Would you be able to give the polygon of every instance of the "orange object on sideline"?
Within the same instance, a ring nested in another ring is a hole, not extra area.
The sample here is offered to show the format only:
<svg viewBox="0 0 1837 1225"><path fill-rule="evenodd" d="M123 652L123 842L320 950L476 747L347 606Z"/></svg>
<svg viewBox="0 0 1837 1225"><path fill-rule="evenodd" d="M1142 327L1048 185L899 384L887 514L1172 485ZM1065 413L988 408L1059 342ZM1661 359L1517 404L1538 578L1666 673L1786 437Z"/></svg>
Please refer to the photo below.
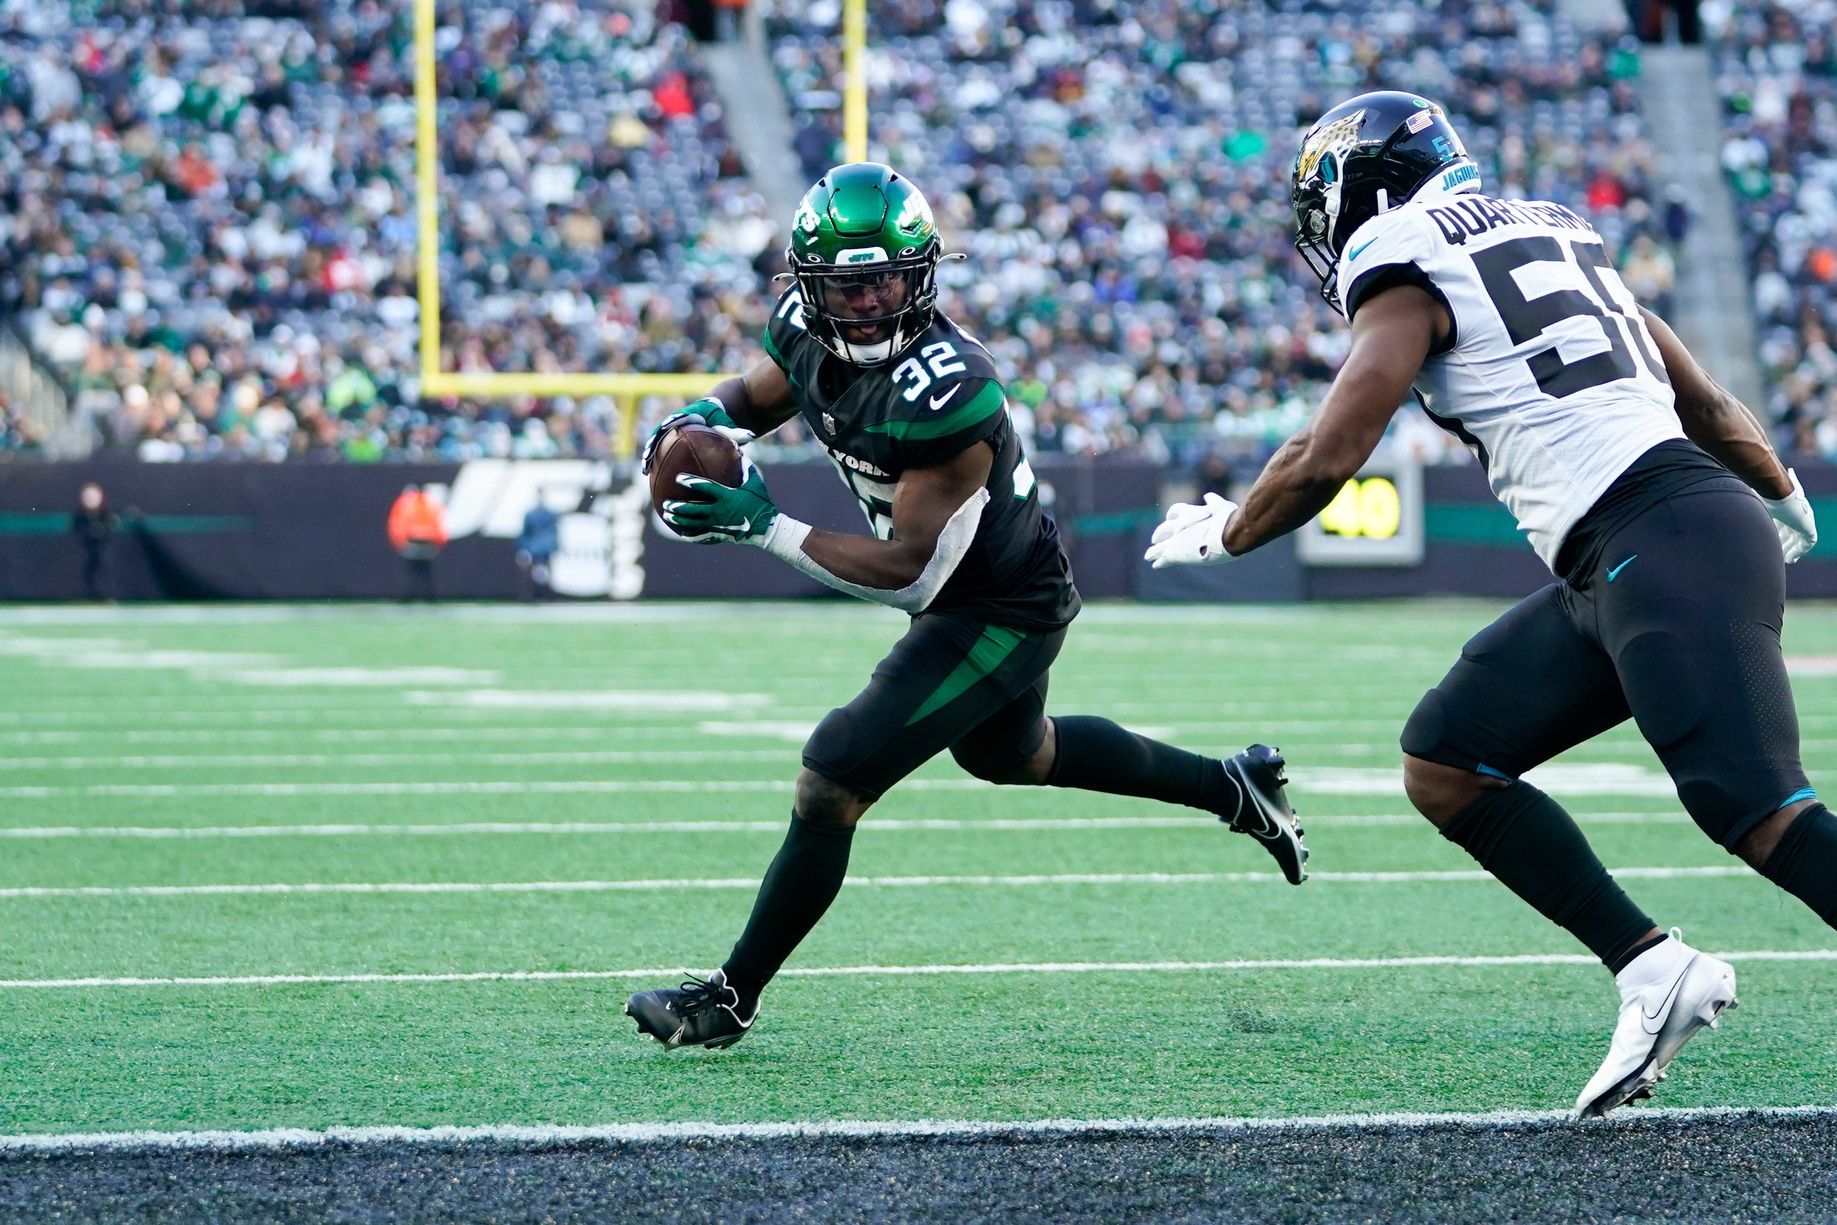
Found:
<svg viewBox="0 0 1837 1225"><path fill-rule="evenodd" d="M410 486L394 501L388 518L387 533L391 544L398 553L407 553L412 545L418 545L425 549L442 547L448 540L444 509L439 503L417 487Z"/></svg>

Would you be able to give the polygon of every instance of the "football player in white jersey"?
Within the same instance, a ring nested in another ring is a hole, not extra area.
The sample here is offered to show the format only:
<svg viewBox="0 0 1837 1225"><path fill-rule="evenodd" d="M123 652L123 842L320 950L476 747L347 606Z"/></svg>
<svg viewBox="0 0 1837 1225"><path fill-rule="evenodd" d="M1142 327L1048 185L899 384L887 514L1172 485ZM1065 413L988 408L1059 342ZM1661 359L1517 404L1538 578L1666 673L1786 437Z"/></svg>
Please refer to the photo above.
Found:
<svg viewBox="0 0 1837 1225"><path fill-rule="evenodd" d="M1689 1037L1736 1002L1732 967L1661 932L1610 877L1567 812L1521 777L1530 768L1632 717L1671 775L1683 805L1706 833L1837 926L1837 819L1817 800L1800 765L1797 718L1780 648L1785 572L1817 539L1810 505L1752 413L1705 374L1663 321L1641 309L1615 273L1598 233L1558 204L1491 199L1440 106L1407 92L1362 94L1325 113L1304 138L1291 183L1301 251L1323 279L1323 295L1351 319L1351 352L1313 419L1274 455L1240 507L1209 493L1204 505L1172 507L1147 556L1157 565L1222 563L1299 527L1319 513L1372 454L1398 404L1414 388L1430 415L1474 449L1494 490L1558 578L1472 638L1448 676L1422 699L1402 734L1407 795L1422 814L1524 900L1577 937L1614 972L1623 1002L1607 1058L1576 1100L1578 1115L1600 1115L1649 1092Z"/></svg>

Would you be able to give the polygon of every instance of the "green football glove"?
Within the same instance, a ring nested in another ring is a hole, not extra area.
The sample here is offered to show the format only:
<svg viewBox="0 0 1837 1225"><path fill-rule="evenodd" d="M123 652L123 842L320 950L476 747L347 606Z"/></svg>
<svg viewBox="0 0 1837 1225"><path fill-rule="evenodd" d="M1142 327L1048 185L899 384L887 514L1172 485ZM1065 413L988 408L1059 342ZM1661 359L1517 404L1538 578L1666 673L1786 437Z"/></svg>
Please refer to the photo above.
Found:
<svg viewBox="0 0 1837 1225"><path fill-rule="evenodd" d="M679 476L678 482L699 495L699 500L667 501L661 507L661 517L670 529L692 543L728 543L745 541L764 536L779 513L768 492L761 471L748 460L743 460L744 480L739 488L728 487L705 477L687 474Z"/></svg>
<svg viewBox="0 0 1837 1225"><path fill-rule="evenodd" d="M738 446L743 446L755 439L755 434L738 426L730 416L722 402L712 397L704 397L662 420L655 428L645 443L640 456L640 473L648 476L658 446L668 432L687 424L701 424L719 430Z"/></svg>

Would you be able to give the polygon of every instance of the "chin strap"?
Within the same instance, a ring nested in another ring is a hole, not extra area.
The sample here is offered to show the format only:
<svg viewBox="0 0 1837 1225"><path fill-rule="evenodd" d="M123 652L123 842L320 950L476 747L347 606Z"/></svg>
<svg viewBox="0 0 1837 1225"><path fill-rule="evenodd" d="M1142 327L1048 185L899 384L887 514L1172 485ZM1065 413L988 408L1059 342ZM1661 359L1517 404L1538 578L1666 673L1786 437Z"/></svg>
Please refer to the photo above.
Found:
<svg viewBox="0 0 1837 1225"><path fill-rule="evenodd" d="M900 589L885 589L858 585L838 577L804 552L803 543L812 529L809 525L780 512L765 533L746 541L787 562L801 572L834 589L865 600L885 604L915 616L927 608L961 562L973 542L982 510L991 499L987 487L977 489L952 515L939 536L932 555L916 581Z"/></svg>

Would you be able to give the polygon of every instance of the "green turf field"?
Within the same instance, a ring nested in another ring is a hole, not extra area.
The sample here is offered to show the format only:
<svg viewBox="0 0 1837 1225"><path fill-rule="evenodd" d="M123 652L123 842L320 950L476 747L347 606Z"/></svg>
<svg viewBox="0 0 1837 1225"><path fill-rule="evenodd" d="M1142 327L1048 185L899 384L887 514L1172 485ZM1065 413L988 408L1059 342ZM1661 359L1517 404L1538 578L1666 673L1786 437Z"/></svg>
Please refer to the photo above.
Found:
<svg viewBox="0 0 1837 1225"><path fill-rule="evenodd" d="M1157 804L1076 793L986 788L940 759L868 815L841 899L792 964L857 972L781 978L753 1035L729 1052L667 1055L618 1012L625 995L725 955L783 830L804 729L855 692L902 626L899 616L841 603L608 608L13 610L0 621L0 1132L394 1124L1262 1115L1566 1107L1605 1049L1615 998L1600 967L1569 963L1141 967L1146 964L1570 955L1582 952L1408 812L1397 783L1397 734L1410 708L1497 605L1464 603L1239 610L1089 609L1053 673L1053 710L1107 715L1196 749L1230 749L1261 738L1288 752L1317 878L1293 890L1251 842ZM1708 949L1758 954L1837 949L1837 938L1798 903L1747 874L1682 818L1650 751L1625 729L1563 759L1545 783L1572 807L1611 868L1713 870L1629 877L1627 887L1658 919ZM1743 1008L1680 1058L1656 1105L1830 1103L1837 1078L1837 959L1740 959ZM1837 763L1837 609L1805 605L1789 613L1787 638L1814 782ZM507 884L523 889L205 891L200 886ZM369 976L387 981L137 983L120 980ZM414 981L414 976L506 974L550 977Z"/></svg>

